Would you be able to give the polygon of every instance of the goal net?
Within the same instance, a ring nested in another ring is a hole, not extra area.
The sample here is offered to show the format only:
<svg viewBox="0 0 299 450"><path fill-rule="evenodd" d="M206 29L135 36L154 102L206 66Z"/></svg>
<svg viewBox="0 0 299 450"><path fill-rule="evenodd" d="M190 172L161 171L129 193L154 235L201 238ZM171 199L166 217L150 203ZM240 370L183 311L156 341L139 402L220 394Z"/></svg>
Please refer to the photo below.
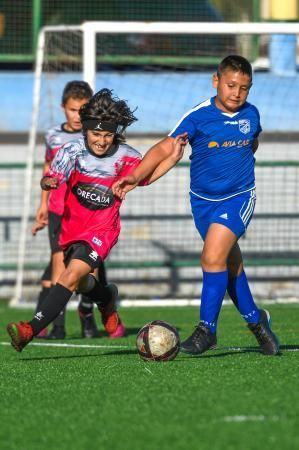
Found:
<svg viewBox="0 0 299 450"><path fill-rule="evenodd" d="M80 26L45 27L40 34L36 63L33 102L32 122L26 167L16 167L18 180L24 179L24 184L18 187L24 205L16 204L14 213L16 220L9 225L14 244L10 241L3 243L7 277L13 275L16 279L12 303L19 305L24 301L34 301L38 292L40 277L50 257L47 230L43 230L35 237L31 236L30 228L39 202L41 170L44 154L43 135L48 128L64 121L60 105L63 88L68 81L82 79L87 80L95 91L105 87L113 90L116 95L127 100L131 108L137 107L138 121L128 129L127 142L143 153L154 143L168 133L184 113L200 102L215 94L211 84L211 77L221 59L229 54L241 54L249 59L255 70L253 86L248 100L259 108L264 132L257 155L256 173L258 202L253 220L245 237L240 242L254 294L258 297L293 297L297 295L299 236L299 218L298 211L299 183L297 150L299 125L297 101L293 93L299 88L296 67L298 24L268 23L88 22ZM189 150L182 162L173 170L152 186L138 189L129 194L121 209L122 231L118 242L107 261L109 279L119 285L121 298L199 298L201 285L200 255L202 243L194 227L189 204ZM4 201L14 204L17 200L13 197Z"/></svg>

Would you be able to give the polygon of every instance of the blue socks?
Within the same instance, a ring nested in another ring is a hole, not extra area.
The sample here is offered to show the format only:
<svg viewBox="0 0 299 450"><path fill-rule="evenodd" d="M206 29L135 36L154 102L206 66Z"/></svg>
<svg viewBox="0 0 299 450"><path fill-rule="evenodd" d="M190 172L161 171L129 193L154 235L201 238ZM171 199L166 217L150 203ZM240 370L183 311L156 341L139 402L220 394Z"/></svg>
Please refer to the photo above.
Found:
<svg viewBox="0 0 299 450"><path fill-rule="evenodd" d="M240 275L229 279L227 290L230 297L238 310L247 323L258 323L260 316L260 312L255 303L252 296L248 283L246 275L243 270Z"/></svg>
<svg viewBox="0 0 299 450"><path fill-rule="evenodd" d="M217 320L219 315L225 293L227 289L228 281L228 270L221 272L207 272L203 271L203 282L201 298L200 315L200 319L210 330L214 335L216 332Z"/></svg>

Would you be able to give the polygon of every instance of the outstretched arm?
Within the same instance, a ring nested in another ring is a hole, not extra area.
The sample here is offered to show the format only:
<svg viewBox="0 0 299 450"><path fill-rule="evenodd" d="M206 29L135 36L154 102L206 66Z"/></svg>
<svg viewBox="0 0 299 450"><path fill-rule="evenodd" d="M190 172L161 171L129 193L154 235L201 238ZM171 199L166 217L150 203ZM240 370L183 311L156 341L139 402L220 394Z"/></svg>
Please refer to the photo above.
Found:
<svg viewBox="0 0 299 450"><path fill-rule="evenodd" d="M152 183L161 177L165 174L180 161L183 156L185 147L188 142L188 137L187 132L183 134L179 135L173 140L172 145L173 149L171 154L168 157L161 161L152 174L148 177L148 184Z"/></svg>
<svg viewBox="0 0 299 450"><path fill-rule="evenodd" d="M126 193L133 189L143 180L147 178L149 183L151 183L155 181L163 175L181 159L185 146L188 142L187 132L183 134L176 137L177 138L168 137L159 142L152 147L150 149L145 155L141 162L131 175L122 178L115 183L112 187L114 194L121 199L125 198Z"/></svg>

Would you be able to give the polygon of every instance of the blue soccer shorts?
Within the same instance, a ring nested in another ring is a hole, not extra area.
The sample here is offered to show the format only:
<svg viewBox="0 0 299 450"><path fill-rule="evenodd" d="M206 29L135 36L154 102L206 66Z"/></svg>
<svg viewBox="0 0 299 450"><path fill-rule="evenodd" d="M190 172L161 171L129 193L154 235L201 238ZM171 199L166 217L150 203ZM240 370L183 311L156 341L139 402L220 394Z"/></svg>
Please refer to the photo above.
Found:
<svg viewBox="0 0 299 450"><path fill-rule="evenodd" d="M239 238L244 234L252 218L255 206L256 199L255 188L254 190L239 194L224 200L216 201L205 200L196 196L192 193L190 193L190 197L191 207L195 225L204 241L209 228L212 223L218 223L227 227Z"/></svg>

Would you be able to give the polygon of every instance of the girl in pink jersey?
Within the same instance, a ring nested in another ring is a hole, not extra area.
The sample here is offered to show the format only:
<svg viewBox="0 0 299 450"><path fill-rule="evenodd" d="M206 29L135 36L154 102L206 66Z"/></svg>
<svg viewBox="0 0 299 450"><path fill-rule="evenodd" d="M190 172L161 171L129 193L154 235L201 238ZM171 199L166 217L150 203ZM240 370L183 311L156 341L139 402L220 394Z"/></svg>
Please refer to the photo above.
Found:
<svg viewBox="0 0 299 450"><path fill-rule="evenodd" d="M84 292L90 299L96 303L100 311L104 308L109 312L109 327L116 332L124 327L116 310L115 293L110 285L100 284L97 279L98 266L107 256L117 241L120 231L120 220L119 211L122 200L114 196L111 186L121 177L129 175L140 163L142 158L140 153L125 143L124 134L125 128L137 120L125 101L112 96L112 91L103 88L86 104L79 110L83 129L83 137L67 144L58 151L49 170L41 180L41 187L45 190L56 189L62 182L67 185L59 244L63 248L66 268L62 273L41 308L30 322L11 323L6 326L14 347L19 352L45 327L63 310L74 291ZM187 141L186 137L178 136L173 142L173 151L163 160L142 184L149 184L155 181L180 160Z"/></svg>
<svg viewBox="0 0 299 450"><path fill-rule="evenodd" d="M59 237L61 229L61 224L64 208L64 201L66 190L66 184L62 183L59 188L51 191L41 191L40 203L36 213L36 222L32 228L32 233L34 234L47 225L51 252L51 260L44 273L41 281L42 287L36 307L36 312L39 310L44 300L47 296L52 286L55 285L60 275L64 269L64 258L63 251L59 244ZM82 136L82 125L79 113L81 107L90 100L93 94L92 89L86 81L73 80L66 83L63 91L61 101L61 107L66 119L65 122L52 127L47 131L45 138L46 149L43 170L43 174L47 173L51 163L59 149L68 142L75 140ZM78 310L81 326L81 337L94 338L99 337L99 334L93 312L93 303L81 294L78 306ZM59 315L53 322L53 329L48 333L46 329L42 330L38 337L44 337L48 339L64 339L66 335L65 322L65 311L61 311ZM107 284L104 264L101 270L101 282ZM106 318L105 314L102 318L103 324Z"/></svg>

